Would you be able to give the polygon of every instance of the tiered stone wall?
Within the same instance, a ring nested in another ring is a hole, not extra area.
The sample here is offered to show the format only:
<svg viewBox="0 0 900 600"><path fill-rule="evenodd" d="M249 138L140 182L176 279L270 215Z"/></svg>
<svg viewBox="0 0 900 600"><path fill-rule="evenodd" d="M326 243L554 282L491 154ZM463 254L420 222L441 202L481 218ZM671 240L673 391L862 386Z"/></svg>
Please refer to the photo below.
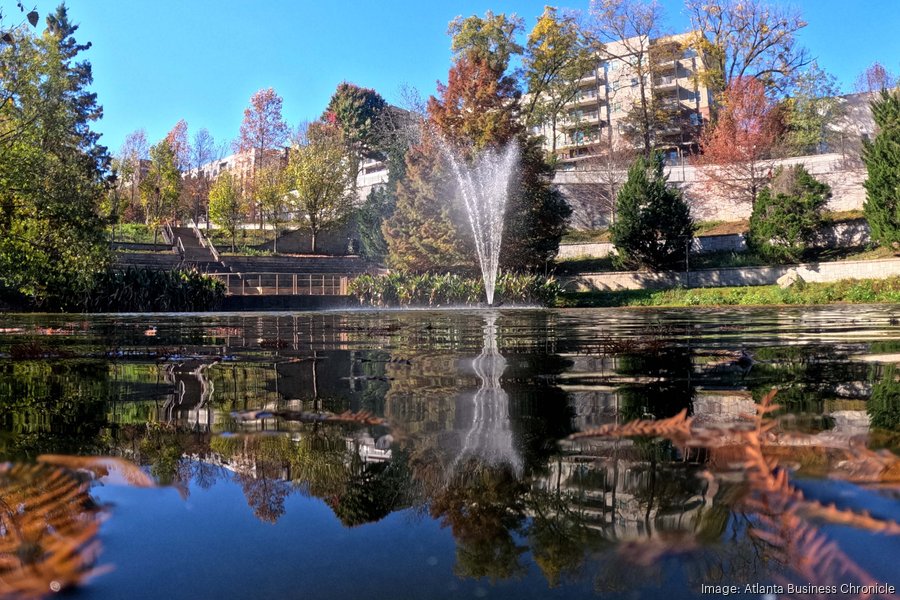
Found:
<svg viewBox="0 0 900 600"><path fill-rule="evenodd" d="M812 175L831 186L833 195L826 209L833 211L861 210L865 195L862 184L866 177L865 169L844 155L835 153L782 159L771 163L772 170L781 165L803 164ZM604 182L602 170L557 171L553 183L561 190L573 209L572 226L577 229L588 229L609 226L613 205L608 201L609 185ZM690 165L666 166L666 172L670 182L683 190L696 220L736 221L749 218L751 207L745 203L738 203L728 198L713 195L703 182L703 174L701 168ZM623 182L627 173L623 170L616 178Z"/></svg>
<svg viewBox="0 0 900 600"><path fill-rule="evenodd" d="M718 287L771 285L793 268L805 282L831 282L849 279L881 279L893 276L900 276L900 258L887 259L864 261L845 261L759 267L708 269L686 272L646 272L638 271L583 274L562 279L562 284L568 291L604 291L630 289L661 289L675 287Z"/></svg>

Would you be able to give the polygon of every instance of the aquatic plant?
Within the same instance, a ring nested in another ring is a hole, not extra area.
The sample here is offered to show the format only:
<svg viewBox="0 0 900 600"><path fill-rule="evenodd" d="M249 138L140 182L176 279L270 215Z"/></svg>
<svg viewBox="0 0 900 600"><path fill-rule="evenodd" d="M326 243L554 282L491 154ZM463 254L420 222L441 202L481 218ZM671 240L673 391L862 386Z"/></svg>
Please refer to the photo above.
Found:
<svg viewBox="0 0 900 600"><path fill-rule="evenodd" d="M89 312L150 312L210 310L217 307L225 297L225 285L219 280L208 276L194 269L181 269L169 271L129 267L123 270L105 271L96 277L90 296L84 300L84 308Z"/></svg>
<svg viewBox="0 0 900 600"><path fill-rule="evenodd" d="M383 307L402 306L451 306L480 304L484 297L484 282L480 279L465 277L453 273L439 274L428 273L419 275L396 272L383 276L361 275L350 282L349 287L350 294L356 297L361 304ZM503 273L496 278L495 303L502 304L551 305L562 290L555 279L534 275Z"/></svg>

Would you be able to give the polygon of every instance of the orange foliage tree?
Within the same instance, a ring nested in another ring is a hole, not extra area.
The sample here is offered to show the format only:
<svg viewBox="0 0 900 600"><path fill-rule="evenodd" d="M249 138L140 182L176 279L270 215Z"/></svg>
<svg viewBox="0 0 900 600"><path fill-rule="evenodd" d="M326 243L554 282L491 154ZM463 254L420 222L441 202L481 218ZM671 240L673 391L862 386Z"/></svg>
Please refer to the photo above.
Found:
<svg viewBox="0 0 900 600"><path fill-rule="evenodd" d="M732 81L725 90L722 107L715 123L704 132L701 141L702 154L699 159L706 187L713 193L737 203L753 205L759 193L772 176L772 162L783 129L781 112L774 100L767 95L765 86L757 78L741 77Z"/></svg>

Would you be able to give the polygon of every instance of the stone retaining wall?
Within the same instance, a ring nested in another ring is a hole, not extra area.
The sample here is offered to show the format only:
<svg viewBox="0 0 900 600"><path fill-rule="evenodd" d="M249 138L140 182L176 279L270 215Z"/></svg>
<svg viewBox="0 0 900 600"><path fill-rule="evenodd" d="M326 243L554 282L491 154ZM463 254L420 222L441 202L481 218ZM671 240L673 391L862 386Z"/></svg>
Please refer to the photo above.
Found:
<svg viewBox="0 0 900 600"><path fill-rule="evenodd" d="M854 248L864 246L870 242L869 227L865 219L856 219L849 221L839 222L823 230L821 237L815 245L821 247L849 247ZM694 238L692 245L692 252L700 254L718 252L743 252L747 250L747 245L743 234L724 234L718 235L701 236ZM609 242L561 244L559 248L558 259L589 258L602 258L616 253L613 244Z"/></svg>
<svg viewBox="0 0 900 600"><path fill-rule="evenodd" d="M633 289L662 289L676 287L719 287L773 285L778 279L792 269L806 282L832 282L849 279L881 279L893 276L900 276L900 258L887 259L864 261L846 261L773 266L706 269L688 272L667 272L661 273L633 271L584 274L562 278L561 283L566 291L603 291Z"/></svg>
<svg viewBox="0 0 900 600"><path fill-rule="evenodd" d="M552 182L563 194L573 209L572 225L580 229L590 229L608 226L614 205L609 199L609 184L605 182L607 175L603 169L587 167L581 170L557 171ZM866 170L839 153L796 157L771 161L769 165L772 170L783 165L803 164L812 175L831 186L832 197L827 206L828 210L841 211L861 209L865 198L865 191L862 184L866 177ZM751 207L746 203L738 202L733 199L715 195L703 182L704 176L700 168L690 165L666 166L669 182L682 190L696 220L734 221L748 218ZM626 169L615 175L619 185L626 179Z"/></svg>

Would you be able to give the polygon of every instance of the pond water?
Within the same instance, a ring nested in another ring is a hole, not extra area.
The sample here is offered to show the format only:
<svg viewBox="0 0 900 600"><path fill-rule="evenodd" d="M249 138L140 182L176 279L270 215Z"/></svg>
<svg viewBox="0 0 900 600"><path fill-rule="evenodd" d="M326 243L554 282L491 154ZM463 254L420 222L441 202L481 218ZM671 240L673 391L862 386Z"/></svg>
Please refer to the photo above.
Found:
<svg viewBox="0 0 900 600"><path fill-rule="evenodd" d="M896 452L900 444L900 310L897 306L780 309L427 311L169 315L0 315L0 461L0 594L21 589L7 586L62 536L77 538L67 556L80 556L72 583L87 566L100 569L71 591L74 598L489 598L698 597L722 591L708 586L783 586L750 590L757 598L790 584L835 586L838 594L868 591L841 585L900 585L900 491ZM116 462L67 495L59 473L81 483L88 475L70 468L97 463L42 459L68 468L23 467L47 455L120 457L138 466L157 485L140 487L141 475ZM621 427L635 420L670 420L639 438ZM778 410L753 418L773 387Z"/></svg>

